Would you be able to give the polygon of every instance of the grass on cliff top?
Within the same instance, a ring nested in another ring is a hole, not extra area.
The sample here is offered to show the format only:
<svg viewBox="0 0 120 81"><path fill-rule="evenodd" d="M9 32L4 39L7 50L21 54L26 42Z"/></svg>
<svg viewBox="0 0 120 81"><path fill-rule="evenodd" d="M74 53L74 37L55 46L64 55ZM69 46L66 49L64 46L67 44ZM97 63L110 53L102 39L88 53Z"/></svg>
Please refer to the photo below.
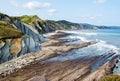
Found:
<svg viewBox="0 0 120 81"><path fill-rule="evenodd" d="M10 24L6 22L2 21L0 21L0 39L5 39L14 38L18 38L22 36L23 34L21 31L15 28Z"/></svg>
<svg viewBox="0 0 120 81"><path fill-rule="evenodd" d="M64 20L60 21L47 20L46 21L47 23L55 29L58 30L67 30L71 29L71 26L76 26L77 24L69 22Z"/></svg>
<svg viewBox="0 0 120 81"><path fill-rule="evenodd" d="M45 21L41 19L36 15L35 15L27 16L29 15L25 15L20 17L14 17L16 18L20 20L20 21L30 25L33 26L35 26L34 23L36 21L41 23L42 25Z"/></svg>
<svg viewBox="0 0 120 81"><path fill-rule="evenodd" d="M103 78L102 77L100 81L120 81L120 76L118 75L109 75L105 76Z"/></svg>

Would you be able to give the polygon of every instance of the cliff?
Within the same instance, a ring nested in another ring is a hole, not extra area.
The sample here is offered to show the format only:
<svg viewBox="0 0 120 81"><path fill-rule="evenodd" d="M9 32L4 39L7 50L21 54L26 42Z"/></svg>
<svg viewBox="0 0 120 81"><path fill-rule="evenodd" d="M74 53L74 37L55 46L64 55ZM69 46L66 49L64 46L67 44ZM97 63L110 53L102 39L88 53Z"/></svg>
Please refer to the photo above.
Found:
<svg viewBox="0 0 120 81"><path fill-rule="evenodd" d="M61 30L59 29L64 30L73 30L86 29L99 29L97 26L91 25L82 24L70 22L65 20L56 21L50 20L45 21L47 22L47 24L57 30Z"/></svg>
<svg viewBox="0 0 120 81"><path fill-rule="evenodd" d="M22 21L25 19L19 20L19 18L11 17L7 15L0 13L0 63L2 63L16 57L26 54L26 53L35 52L39 50L41 50L41 45L39 44L45 41L45 39L41 33L45 32L49 32L53 30L48 31L46 30L49 30L48 27L42 25L42 27L40 25L39 26L37 21L33 22L35 23L34 27L30 24ZM43 26L45 28L42 28ZM38 30L41 29L40 31Z"/></svg>

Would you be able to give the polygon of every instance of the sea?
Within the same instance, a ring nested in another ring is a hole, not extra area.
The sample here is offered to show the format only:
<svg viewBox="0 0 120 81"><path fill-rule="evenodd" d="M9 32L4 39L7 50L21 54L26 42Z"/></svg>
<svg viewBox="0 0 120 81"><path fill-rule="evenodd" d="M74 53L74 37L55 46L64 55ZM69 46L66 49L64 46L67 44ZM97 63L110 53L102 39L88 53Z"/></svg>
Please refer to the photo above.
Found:
<svg viewBox="0 0 120 81"><path fill-rule="evenodd" d="M86 42L98 42L95 44L91 45L87 47L85 47L81 49L75 50L65 55L56 57L48 60L51 61L64 61L69 60L76 59L80 57L92 57L100 55L105 55L105 54L107 55L109 53L114 53L116 55L120 55L120 30L118 29L102 29L98 30L80 30L64 31L62 29L63 32L72 33L71 35L59 38L60 39L75 40L77 41L73 41L65 43L66 45L73 44L80 44ZM120 74L120 62L119 62L115 65L118 67L114 68L113 73L116 74ZM113 57L111 57L109 58L103 59L107 61ZM59 53L57 54L61 54L63 53Z"/></svg>
<svg viewBox="0 0 120 81"><path fill-rule="evenodd" d="M73 38L78 39L79 39L86 42L87 41L96 41L101 42L105 44L110 45L110 48L112 46L116 48L120 48L120 30L118 29L103 29L99 30L82 30L68 31L64 31L66 32L75 34L71 36L68 36L73 39Z"/></svg>

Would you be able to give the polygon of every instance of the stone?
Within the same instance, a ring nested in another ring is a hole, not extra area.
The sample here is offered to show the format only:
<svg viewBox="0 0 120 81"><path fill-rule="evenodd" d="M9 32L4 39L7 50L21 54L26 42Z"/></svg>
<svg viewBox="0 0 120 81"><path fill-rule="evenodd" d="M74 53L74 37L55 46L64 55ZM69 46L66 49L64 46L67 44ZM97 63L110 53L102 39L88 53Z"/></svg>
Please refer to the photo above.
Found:
<svg viewBox="0 0 120 81"><path fill-rule="evenodd" d="M34 77L33 77L26 81L48 81L45 77L41 76L36 76Z"/></svg>
<svg viewBox="0 0 120 81"><path fill-rule="evenodd" d="M11 53L13 57L17 56L17 55L21 50L22 49L21 44L22 39L20 38L16 38L18 39L14 39L11 41L10 52Z"/></svg>

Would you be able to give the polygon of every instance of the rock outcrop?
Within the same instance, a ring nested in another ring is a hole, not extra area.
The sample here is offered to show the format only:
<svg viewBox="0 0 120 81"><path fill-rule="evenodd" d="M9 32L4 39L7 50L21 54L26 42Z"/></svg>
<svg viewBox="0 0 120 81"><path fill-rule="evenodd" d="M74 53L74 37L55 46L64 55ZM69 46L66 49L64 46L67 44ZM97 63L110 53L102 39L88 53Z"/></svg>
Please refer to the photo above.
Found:
<svg viewBox="0 0 120 81"><path fill-rule="evenodd" d="M64 43L67 42L72 42L65 39L57 39L59 38L66 35L66 33L58 32L58 33L54 35L50 35L52 36L47 38L50 38L49 41L40 44L46 48L41 48L43 49L39 51L34 53L29 53L24 55L17 58L1 64L0 67L0 80L3 81L34 81L40 80L47 81L99 81L103 76L108 75L112 73L113 69L118 61L118 59L120 56L120 55L118 55L112 50L105 52L101 55L94 55L89 56L87 55L79 56L76 58L74 57L75 51L89 47L95 44L97 44L97 42L86 42L79 44L70 44L68 45ZM19 47L19 43L14 42L14 40L11 42ZM20 42L20 39L18 39L16 40ZM53 40L54 36L56 38ZM72 57L74 58L70 59L70 57ZM18 49L19 52L19 48L15 48ZM74 55L74 56L72 56L70 55ZM14 53L17 51L13 52ZM63 60L58 60L61 59ZM77 54L79 54L78 52ZM60 41L61 40L63 41ZM4 43L3 44L4 46Z"/></svg>
<svg viewBox="0 0 120 81"><path fill-rule="evenodd" d="M50 81L48 80L44 77L40 76L36 76L26 81Z"/></svg>
<svg viewBox="0 0 120 81"><path fill-rule="evenodd" d="M16 57L26 54L26 53L35 52L39 50L41 50L41 45L39 44L45 41L44 35L43 37L42 33L44 32L47 32L54 31L47 26L43 25L42 26L42 27L39 25L37 21L35 21L35 25L33 26L30 25L26 23L20 21L19 19L12 17L9 16L1 13L0 16L0 22L3 24L0 24L0 28L3 28L1 29L0 30L3 32L0 32L0 42L1 40L0 45L0 63L2 63ZM41 28L41 31L38 30ZM45 28L42 28L43 27Z"/></svg>
<svg viewBox="0 0 120 81"><path fill-rule="evenodd" d="M96 56L98 57L86 58L88 59L81 57L83 58L80 58L72 60L68 60L63 62L47 63L41 64L42 59L41 61L39 58L39 62L41 63L38 63L27 65L27 67L25 67L10 75L7 75L7 73L9 73L13 71L14 70L10 70L10 68L9 69L9 71L5 72L2 74L0 74L7 77L1 77L0 80L5 81L9 80L16 81L21 81L25 80L25 81L29 80L28 81L32 79L32 80L35 79L36 76L43 76L43 79L47 78L48 80L53 81L99 81L100 79L100 78L104 76L112 73L112 69L113 69L117 61L116 58L112 59L109 61L108 61L102 65L101 65L99 69L93 72L91 66L97 60L103 56ZM7 65L6 65L4 66L2 67L11 67ZM47 58L43 56L42 58ZM12 65L11 68L14 68ZM20 62L19 60L19 62L17 61L19 64ZM104 56L107 57L107 55ZM47 56L46 54L45 56ZM14 61L15 63L15 60Z"/></svg>
<svg viewBox="0 0 120 81"><path fill-rule="evenodd" d="M10 61L6 62L2 64L1 63L0 70L0 75L6 75L10 73L13 73L15 70L20 69L23 67L28 66L26 65L32 64L36 62L42 61L46 60L51 57L57 56L57 53L60 52L67 52L72 50L75 49L83 48L93 44L94 44L96 43L87 42L85 43L76 45L72 45L60 46L49 46L40 51L34 53L30 53L23 56L21 56L15 59L13 59Z"/></svg>

